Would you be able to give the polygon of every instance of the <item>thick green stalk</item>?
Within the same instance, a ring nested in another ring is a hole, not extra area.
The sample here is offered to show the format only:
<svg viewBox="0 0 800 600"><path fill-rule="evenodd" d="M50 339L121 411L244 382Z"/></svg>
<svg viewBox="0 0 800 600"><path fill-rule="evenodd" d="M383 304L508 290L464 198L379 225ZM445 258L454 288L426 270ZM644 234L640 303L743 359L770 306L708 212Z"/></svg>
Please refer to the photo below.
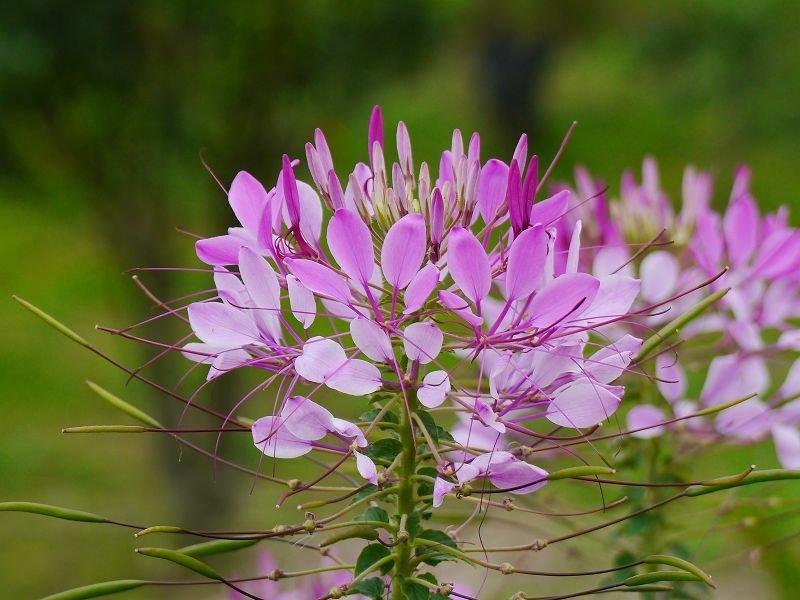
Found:
<svg viewBox="0 0 800 600"><path fill-rule="evenodd" d="M416 505L415 481L413 477L417 467L417 458L416 443L413 428L413 419L409 417L409 413L413 414L417 409L416 397L409 393L408 398L408 410L401 410L399 434L403 449L398 469L399 480L398 485L397 515L403 524L415 509ZM407 578L413 575L414 568L411 559L412 545L411 540L407 539L399 544L397 548L397 557L393 571L393 577L392 596L393 600L405 600L402 582Z"/></svg>

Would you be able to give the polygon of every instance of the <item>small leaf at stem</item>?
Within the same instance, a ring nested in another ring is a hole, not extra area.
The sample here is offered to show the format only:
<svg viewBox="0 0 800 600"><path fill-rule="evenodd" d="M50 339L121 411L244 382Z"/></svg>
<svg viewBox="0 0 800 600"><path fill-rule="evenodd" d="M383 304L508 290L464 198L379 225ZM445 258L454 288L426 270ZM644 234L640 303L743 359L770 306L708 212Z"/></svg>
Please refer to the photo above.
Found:
<svg viewBox="0 0 800 600"><path fill-rule="evenodd" d="M369 544L362 550L357 559L354 574L356 576L363 572L367 571L378 561L390 555L390 550L386 547L380 544ZM392 569L393 560L382 565L380 569L381 573L386 574Z"/></svg>

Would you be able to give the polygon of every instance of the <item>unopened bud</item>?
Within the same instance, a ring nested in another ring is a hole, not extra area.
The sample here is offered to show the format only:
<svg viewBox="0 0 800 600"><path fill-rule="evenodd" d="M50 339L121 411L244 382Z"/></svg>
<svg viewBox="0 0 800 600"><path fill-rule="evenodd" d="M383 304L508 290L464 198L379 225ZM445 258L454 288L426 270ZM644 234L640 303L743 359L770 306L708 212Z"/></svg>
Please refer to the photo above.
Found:
<svg viewBox="0 0 800 600"><path fill-rule="evenodd" d="M314 533L317 527L315 521L311 519L307 519L303 524L303 528L309 533Z"/></svg>
<svg viewBox="0 0 800 600"><path fill-rule="evenodd" d="M287 486L290 490L295 491L301 487L302 485L302 481L298 479L292 479L288 481L287 482Z"/></svg>
<svg viewBox="0 0 800 600"><path fill-rule="evenodd" d="M499 569L502 574L507 575L511 574L515 572L514 566L507 562L500 565L500 569Z"/></svg>

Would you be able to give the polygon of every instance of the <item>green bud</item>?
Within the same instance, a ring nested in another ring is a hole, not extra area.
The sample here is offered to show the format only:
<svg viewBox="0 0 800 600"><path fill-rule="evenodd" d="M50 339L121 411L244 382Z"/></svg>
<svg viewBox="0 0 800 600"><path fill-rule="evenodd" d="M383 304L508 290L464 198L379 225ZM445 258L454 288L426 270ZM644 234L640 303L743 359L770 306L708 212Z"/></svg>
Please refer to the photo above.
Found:
<svg viewBox="0 0 800 600"><path fill-rule="evenodd" d="M60 507L50 505L28 502L4 502L0 504L0 511L7 511L33 513L60 519L83 522L100 523L106 523L109 521L101 516L92 513Z"/></svg>
<svg viewBox="0 0 800 600"><path fill-rule="evenodd" d="M73 589L47 596L41 600L81 600L119 593L138 588L148 584L148 581L138 580L117 580L115 581L102 582Z"/></svg>

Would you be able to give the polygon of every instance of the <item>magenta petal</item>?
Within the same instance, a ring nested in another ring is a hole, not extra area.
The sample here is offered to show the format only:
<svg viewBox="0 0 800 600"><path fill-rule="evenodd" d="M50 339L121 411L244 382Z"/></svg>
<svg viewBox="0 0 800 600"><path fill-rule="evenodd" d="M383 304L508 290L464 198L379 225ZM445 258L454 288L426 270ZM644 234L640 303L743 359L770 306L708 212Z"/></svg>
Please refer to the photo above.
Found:
<svg viewBox="0 0 800 600"><path fill-rule="evenodd" d="M443 340L443 335L441 330L434 323L428 322L423 322L419 323L414 323L406 327L403 333L403 340L405 352L410 360L422 364L426 364L436 359L441 351Z"/></svg>
<svg viewBox="0 0 800 600"><path fill-rule="evenodd" d="M456 284L466 296L476 304L485 298L491 286L491 278L490 265L486 252L481 244L471 232L461 227L456 227L451 230L448 240L447 261L449 270Z"/></svg>
<svg viewBox="0 0 800 600"><path fill-rule="evenodd" d="M534 204L530 213L530 223L534 225L538 223L545 227L549 227L553 225L562 217L566 214L570 196L569 190L563 190L550 197Z"/></svg>
<svg viewBox="0 0 800 600"><path fill-rule="evenodd" d="M666 419L663 411L656 407L651 405L638 405L631 409L627 416L627 429L632 432L630 435L642 439L648 439L658 437L665 429L662 424Z"/></svg>
<svg viewBox="0 0 800 600"><path fill-rule="evenodd" d="M548 409L547 418L557 425L570 428L582 428L596 425L608 419L616 410L620 402L620 398L603 386L586 380L568 384L556 391Z"/></svg>
<svg viewBox="0 0 800 600"><path fill-rule="evenodd" d="M438 293L438 297L442 304L444 306L471 325L475 327L480 327L483 322L483 318L476 315L471 310L467 301L455 294L441 289Z"/></svg>
<svg viewBox="0 0 800 600"><path fill-rule="evenodd" d="M521 299L530 295L543 278L543 272L547 251L548 236L541 224L523 231L514 241L510 249L505 279L506 295L509 301Z"/></svg>
<svg viewBox="0 0 800 600"><path fill-rule="evenodd" d="M297 192L297 206L300 230L302 235L305 240L313 242L318 242L320 238L323 216L323 212L320 199L316 191L311 186L304 182L300 181L295 181L295 185ZM285 223L290 224L292 223L289 211L289 207L288 203L284 203L282 207L282 216Z"/></svg>
<svg viewBox="0 0 800 600"><path fill-rule="evenodd" d="M381 266L387 282L397 289L403 289L409 284L420 269L426 250L426 228L424 218L418 214L409 214L400 219L390 228L385 237L381 252Z"/></svg>
<svg viewBox="0 0 800 600"><path fill-rule="evenodd" d="M291 310L294 317L303 325L304 329L308 329L314 321L316 316L316 302L312 292L305 287L293 274L286 275L286 281Z"/></svg>
<svg viewBox="0 0 800 600"><path fill-rule="evenodd" d="M201 261L209 265L216 266L220 266L233 265L237 264L239 250L244 245L242 240L231 235L224 235L198 240L195 245L196 254Z"/></svg>
<svg viewBox="0 0 800 600"><path fill-rule="evenodd" d="M368 131L368 149L371 162L373 158L374 145L377 144L382 148L384 147L384 131L381 107L377 104L373 109L370 117Z"/></svg>
<svg viewBox="0 0 800 600"><path fill-rule="evenodd" d="M409 314L421 308L437 285L439 281L439 269L434 265L430 263L416 273L405 291L403 300L405 305L404 314Z"/></svg>
<svg viewBox="0 0 800 600"><path fill-rule="evenodd" d="M259 230L262 214L266 205L267 194L262 184L246 171L240 171L235 177L230 187L228 198L230 204L236 216L243 227L255 236Z"/></svg>
<svg viewBox="0 0 800 600"><path fill-rule="evenodd" d="M189 321L193 331L202 341L231 348L249 345L259 341L259 332L255 322L246 312L220 302L203 302L189 305L188 310Z"/></svg>
<svg viewBox="0 0 800 600"><path fill-rule="evenodd" d="M350 324L350 331L352 339L361 352L369 358L375 361L382 362L390 362L394 359L394 355L390 339L386 331L373 321L359 317L352 320Z"/></svg>
<svg viewBox="0 0 800 600"><path fill-rule="evenodd" d="M540 327L547 327L566 321L570 321L585 311L593 301L600 287L600 281L593 277L584 273L574 273L558 277L536 294L529 306L530 321Z"/></svg>
<svg viewBox="0 0 800 600"><path fill-rule="evenodd" d="M268 457L277 458L294 458L302 456L311 451L312 447L308 441L302 440L291 434L278 418L271 416L259 418L252 426L253 444Z"/></svg>
<svg viewBox="0 0 800 600"><path fill-rule="evenodd" d="M783 468L788 469L800 469L800 434L795 426L777 424L772 427L772 433L778 457Z"/></svg>
<svg viewBox="0 0 800 600"><path fill-rule="evenodd" d="M350 289L345 280L337 273L328 267L313 261L304 259L290 259L286 258L285 263L294 276L309 290L317 294L338 300L346 304L350 304L351 296Z"/></svg>
<svg viewBox="0 0 800 600"><path fill-rule="evenodd" d="M505 200L508 181L509 168L503 161L492 159L485 164L480 173L480 178L478 188L477 202L478 210L485 223L490 223Z"/></svg>
<svg viewBox="0 0 800 600"><path fill-rule="evenodd" d="M352 279L366 286L372 277L375 268L375 264L371 233L368 227L357 214L347 209L338 209L328 224L327 237L329 247L333 256L343 271Z"/></svg>

